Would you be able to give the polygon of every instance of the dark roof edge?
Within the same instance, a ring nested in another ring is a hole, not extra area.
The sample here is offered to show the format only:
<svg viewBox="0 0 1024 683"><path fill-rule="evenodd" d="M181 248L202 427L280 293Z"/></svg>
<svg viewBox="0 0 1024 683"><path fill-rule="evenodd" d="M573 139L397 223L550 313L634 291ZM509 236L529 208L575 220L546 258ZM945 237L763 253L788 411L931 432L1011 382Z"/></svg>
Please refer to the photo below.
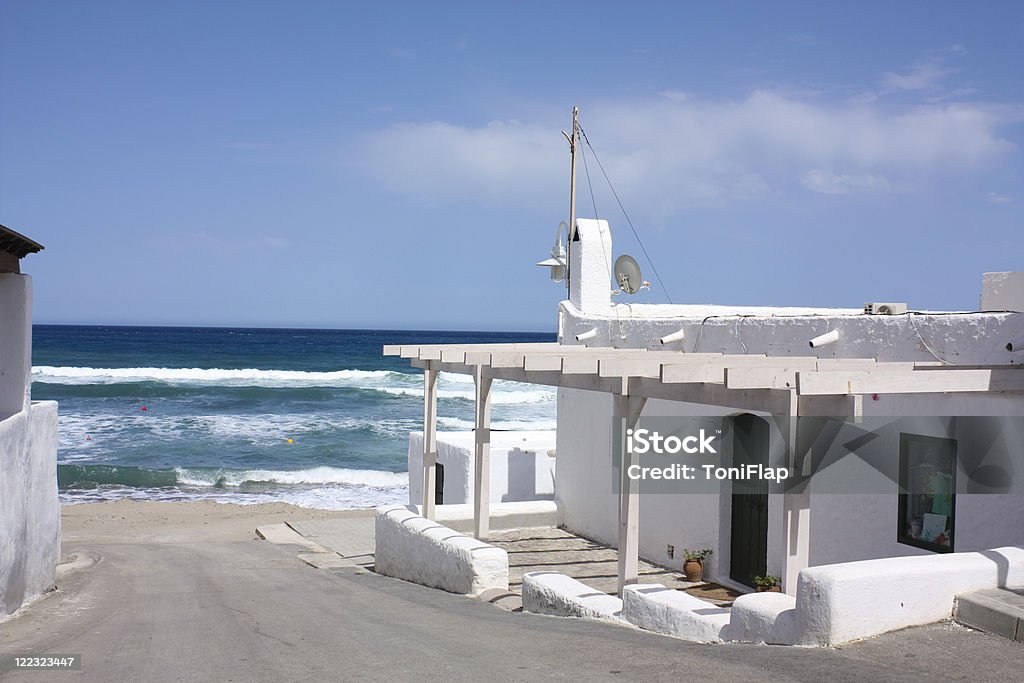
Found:
<svg viewBox="0 0 1024 683"><path fill-rule="evenodd" d="M23 235L0 224L0 252L4 252L12 254L18 258L22 258L30 253L37 253L45 248L40 244Z"/></svg>

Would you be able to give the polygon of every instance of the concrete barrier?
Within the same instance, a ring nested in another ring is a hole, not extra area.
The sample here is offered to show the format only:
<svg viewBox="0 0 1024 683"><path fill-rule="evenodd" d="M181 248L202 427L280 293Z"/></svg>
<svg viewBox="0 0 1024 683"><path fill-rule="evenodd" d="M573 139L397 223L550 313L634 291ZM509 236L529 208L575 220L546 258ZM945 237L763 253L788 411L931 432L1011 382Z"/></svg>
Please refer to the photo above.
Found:
<svg viewBox="0 0 1024 683"><path fill-rule="evenodd" d="M834 645L906 627L936 622L951 616L956 594L990 588L1024 586L1024 548L1009 547L985 551L925 556L889 558L807 568L800 572L796 601L795 644L814 646Z"/></svg>
<svg viewBox="0 0 1024 683"><path fill-rule="evenodd" d="M612 621L621 621L622 601L618 598L596 590L568 576L555 572L531 572L523 575L522 590L523 609L530 612L558 616L576 617Z"/></svg>
<svg viewBox="0 0 1024 683"><path fill-rule="evenodd" d="M729 611L681 591L670 589L660 584L640 584L627 586L623 592L623 615L626 620L643 629L695 642L720 642L730 621Z"/></svg>
<svg viewBox="0 0 1024 683"><path fill-rule="evenodd" d="M381 574L460 594L475 595L492 588L508 589L508 557L505 550L463 535L434 521L428 520L406 506L378 507L375 520L375 571Z"/></svg>
<svg viewBox="0 0 1024 683"><path fill-rule="evenodd" d="M743 595L737 598L732 606L729 626L726 636L731 641L787 645L793 644L796 598L782 593L763 592Z"/></svg>

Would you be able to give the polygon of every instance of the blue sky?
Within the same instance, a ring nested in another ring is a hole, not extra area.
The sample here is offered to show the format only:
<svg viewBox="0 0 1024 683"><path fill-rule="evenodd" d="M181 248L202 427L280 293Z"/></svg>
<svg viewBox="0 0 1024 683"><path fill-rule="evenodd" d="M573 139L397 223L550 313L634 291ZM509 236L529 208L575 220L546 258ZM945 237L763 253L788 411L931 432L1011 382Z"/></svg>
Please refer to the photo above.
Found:
<svg viewBox="0 0 1024 683"><path fill-rule="evenodd" d="M593 199L581 164L579 214L610 219L617 253L632 252L651 271L594 162L597 152L675 303L858 306L869 300L907 301L913 308L975 309L983 271L1024 270L1024 6L1019 3L611 3L71 2L21 1L0 5L0 222L47 245L22 264L35 278L37 322L554 330L560 289L533 263L547 256L558 222L568 215L568 150L562 135L575 103L594 151L587 149ZM667 294L657 287L631 301L664 302Z"/></svg>

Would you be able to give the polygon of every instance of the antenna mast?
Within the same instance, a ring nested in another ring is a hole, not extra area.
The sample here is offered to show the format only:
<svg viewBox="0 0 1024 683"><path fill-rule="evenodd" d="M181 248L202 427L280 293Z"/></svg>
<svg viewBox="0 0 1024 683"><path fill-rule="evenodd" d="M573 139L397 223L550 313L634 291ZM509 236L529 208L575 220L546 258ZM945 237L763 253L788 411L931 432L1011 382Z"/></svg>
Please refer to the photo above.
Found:
<svg viewBox="0 0 1024 683"><path fill-rule="evenodd" d="M566 240L566 287L569 288L571 272L569 267L571 244L575 236L576 204L576 152L579 139L578 107L574 105L572 113L572 136L562 131L569 142L571 155L570 213L569 218L569 227Z"/></svg>

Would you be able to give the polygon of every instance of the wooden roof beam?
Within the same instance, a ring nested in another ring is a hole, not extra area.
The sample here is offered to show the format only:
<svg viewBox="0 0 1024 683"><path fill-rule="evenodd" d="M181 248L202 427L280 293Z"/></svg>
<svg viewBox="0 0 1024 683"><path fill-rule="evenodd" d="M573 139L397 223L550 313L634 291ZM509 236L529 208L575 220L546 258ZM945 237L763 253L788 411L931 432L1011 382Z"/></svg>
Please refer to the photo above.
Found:
<svg viewBox="0 0 1024 683"><path fill-rule="evenodd" d="M944 369L906 370L802 372L797 373L797 390L800 395L836 395L975 392L1006 391L1024 391L1024 371L1019 368L998 368L994 369Z"/></svg>

